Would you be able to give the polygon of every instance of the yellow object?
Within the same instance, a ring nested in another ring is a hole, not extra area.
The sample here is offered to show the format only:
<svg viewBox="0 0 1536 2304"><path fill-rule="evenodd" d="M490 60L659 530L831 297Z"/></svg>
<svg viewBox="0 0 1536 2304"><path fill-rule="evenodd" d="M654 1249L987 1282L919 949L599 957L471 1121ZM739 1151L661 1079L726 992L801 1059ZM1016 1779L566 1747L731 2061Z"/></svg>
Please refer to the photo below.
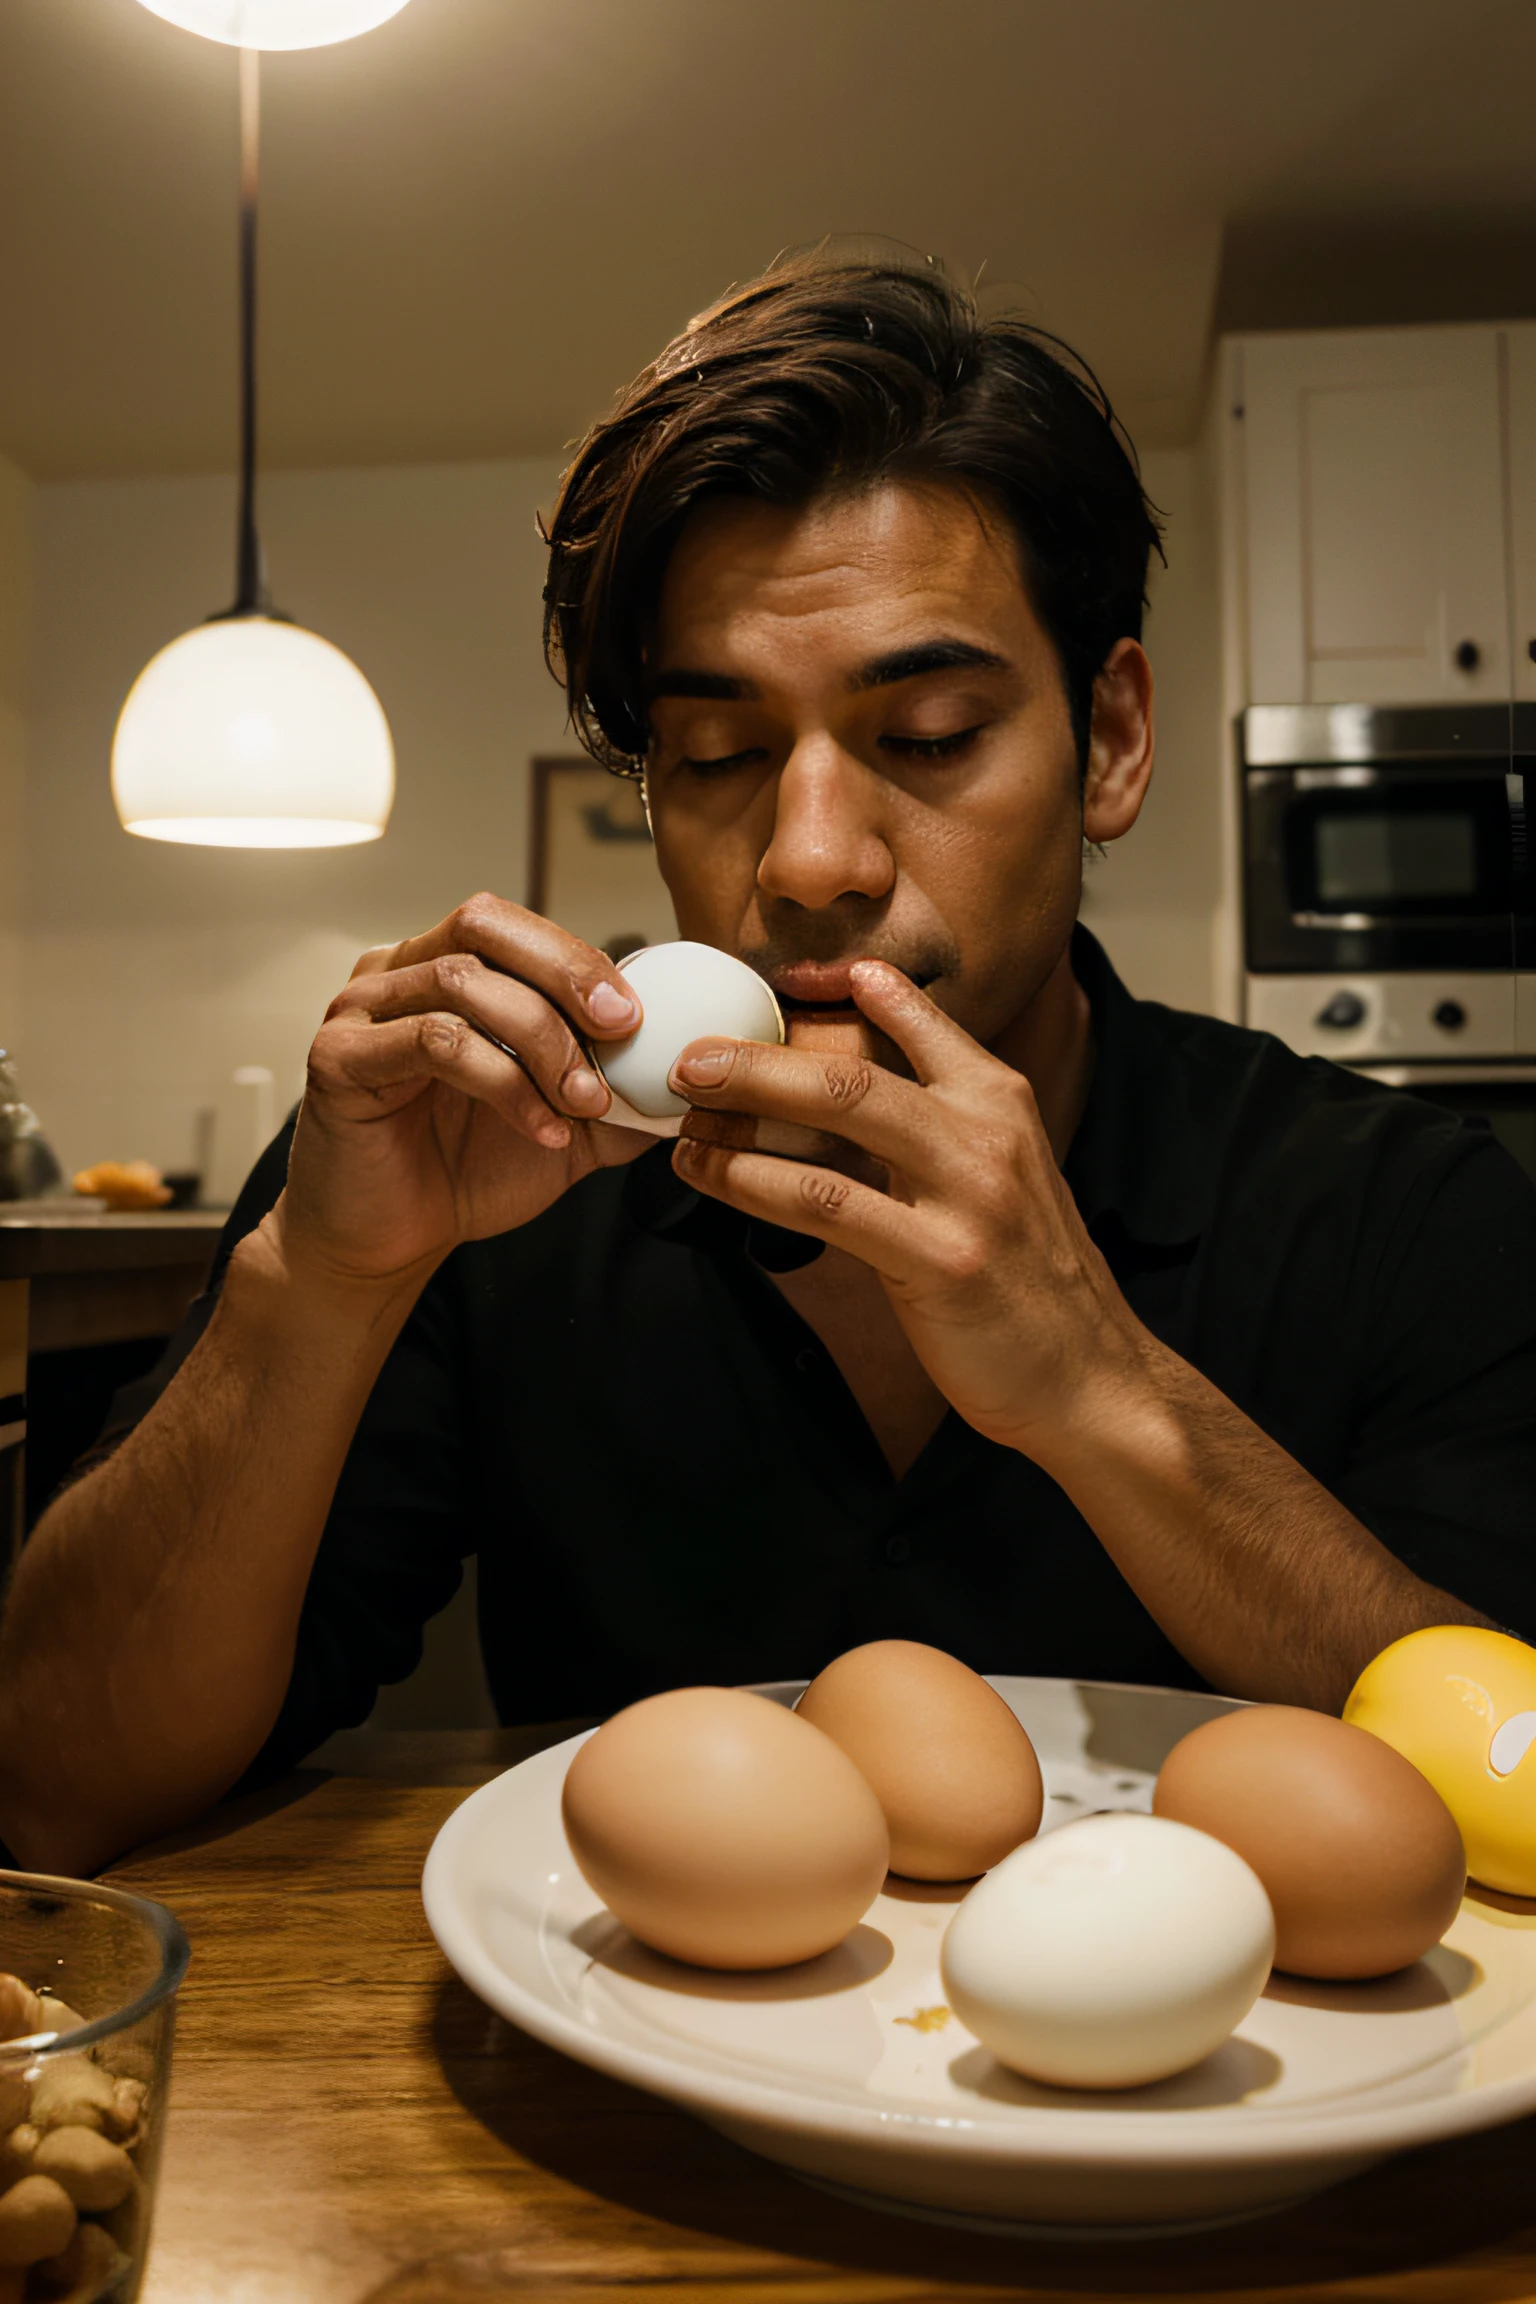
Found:
<svg viewBox="0 0 1536 2304"><path fill-rule="evenodd" d="M1462 1833L1470 1876L1488 1887L1523 1897L1536 1897L1536 1649L1506 1634L1476 1627L1449 1625L1415 1631L1389 1646L1362 1672L1344 1708L1343 1719L1378 1736L1412 1762L1440 1793Z"/></svg>
<svg viewBox="0 0 1536 2304"><path fill-rule="evenodd" d="M104 1198L111 1210L154 1209L165 1205L173 1198L170 1188L164 1185L159 1171L147 1161L136 1160L126 1163L107 1161L77 1172L72 1181L73 1191L82 1196Z"/></svg>

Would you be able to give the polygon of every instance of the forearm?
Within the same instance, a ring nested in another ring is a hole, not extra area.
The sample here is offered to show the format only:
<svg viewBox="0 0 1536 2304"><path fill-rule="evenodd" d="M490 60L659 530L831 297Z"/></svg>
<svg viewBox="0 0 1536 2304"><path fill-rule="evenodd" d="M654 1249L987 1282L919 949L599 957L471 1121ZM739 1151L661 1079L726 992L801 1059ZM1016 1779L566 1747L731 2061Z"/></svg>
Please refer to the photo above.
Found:
<svg viewBox="0 0 1536 2304"><path fill-rule="evenodd" d="M1486 1621L1478 1612L1412 1574L1334 1497L1200 1374L1144 1332L1112 1377L1082 1386L1079 1409L1052 1438L1029 1451L1069 1494L1144 1605L1177 1648L1213 1686L1237 1696L1339 1710L1363 1666L1393 1640L1425 1624Z"/></svg>
<svg viewBox="0 0 1536 2304"><path fill-rule="evenodd" d="M154 1409L108 1461L67 1491L46 1514L21 1558L0 1635L0 1831L22 1863L69 1872L93 1867L124 1846L193 1818L227 1790L266 1739L285 1694L303 1597L337 1477L370 1388L421 1287L420 1273L384 1283L339 1282L295 1269L284 1255L279 1218L238 1249L209 1329Z"/></svg>

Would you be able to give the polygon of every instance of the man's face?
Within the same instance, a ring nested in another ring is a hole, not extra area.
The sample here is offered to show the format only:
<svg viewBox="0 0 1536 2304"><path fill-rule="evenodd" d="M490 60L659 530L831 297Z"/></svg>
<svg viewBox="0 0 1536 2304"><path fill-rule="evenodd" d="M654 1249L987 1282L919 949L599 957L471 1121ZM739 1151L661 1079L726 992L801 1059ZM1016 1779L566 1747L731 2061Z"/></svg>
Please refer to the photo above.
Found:
<svg viewBox="0 0 1536 2304"><path fill-rule="evenodd" d="M957 490L890 484L788 510L734 498L711 501L689 520L667 570L649 664L653 742L645 779L661 871L673 898L681 935L739 954L768 979L786 1008L792 1039L816 1043L850 1015L849 966L862 957L893 961L980 1042L990 1043L1032 999L1061 957L1077 912L1083 823L1077 757L1056 653L1029 604L1013 540Z"/></svg>

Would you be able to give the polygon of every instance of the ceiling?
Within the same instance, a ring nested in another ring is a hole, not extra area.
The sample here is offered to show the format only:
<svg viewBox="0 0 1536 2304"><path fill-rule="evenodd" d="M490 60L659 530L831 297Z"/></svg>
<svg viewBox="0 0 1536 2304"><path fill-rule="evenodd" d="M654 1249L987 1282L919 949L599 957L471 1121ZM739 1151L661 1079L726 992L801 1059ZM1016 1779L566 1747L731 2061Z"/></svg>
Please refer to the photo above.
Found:
<svg viewBox="0 0 1536 2304"><path fill-rule="evenodd" d="M1497 316L1536 309L1536 146L1528 116L1536 72L1536 9L1524 0L654 0L414 0L397 19L352 43L264 60L262 446L269 464L305 467L551 453L574 436L690 313L783 247L835 233L879 234L941 257L1080 345L1147 446L1188 439L1196 423L1213 327ZM132 0L3 0L0 24L0 447L38 478L225 470L234 458L235 52L174 29Z"/></svg>

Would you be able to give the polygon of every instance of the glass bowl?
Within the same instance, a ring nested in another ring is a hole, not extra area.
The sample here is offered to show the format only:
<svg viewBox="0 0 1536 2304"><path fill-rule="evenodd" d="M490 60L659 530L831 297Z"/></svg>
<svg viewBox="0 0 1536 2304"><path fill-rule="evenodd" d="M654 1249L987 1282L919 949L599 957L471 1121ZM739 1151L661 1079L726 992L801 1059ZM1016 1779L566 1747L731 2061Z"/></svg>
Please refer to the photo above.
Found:
<svg viewBox="0 0 1536 2304"><path fill-rule="evenodd" d="M191 1955L186 1937L171 1912L153 1901L102 1884L0 1870L0 2031L13 2031L19 2017L32 2028L0 2043L0 2304L128 2304L138 2293L147 2250L169 2083L176 1993Z"/></svg>

